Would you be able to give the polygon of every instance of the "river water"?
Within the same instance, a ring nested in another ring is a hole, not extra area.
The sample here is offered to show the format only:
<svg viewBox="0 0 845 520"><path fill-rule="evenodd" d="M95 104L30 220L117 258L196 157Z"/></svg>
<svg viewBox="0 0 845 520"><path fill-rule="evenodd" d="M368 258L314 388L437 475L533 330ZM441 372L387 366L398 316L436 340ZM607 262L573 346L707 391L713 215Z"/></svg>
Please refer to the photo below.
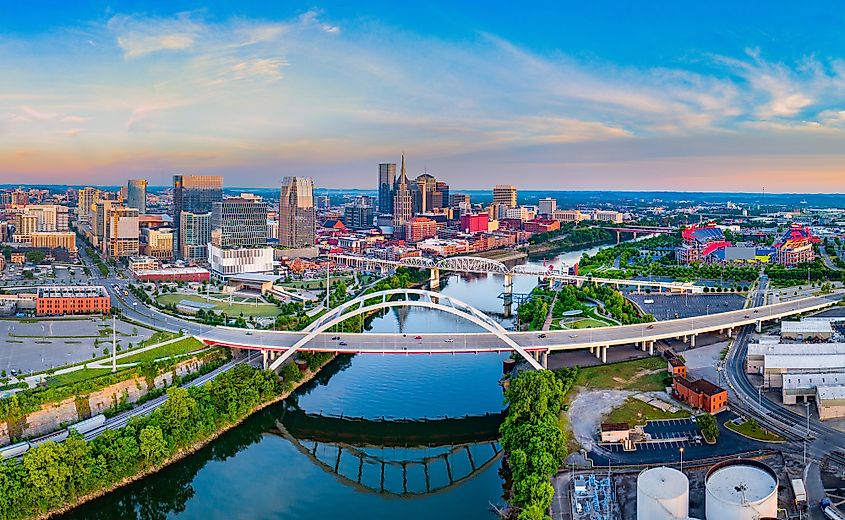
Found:
<svg viewBox="0 0 845 520"><path fill-rule="evenodd" d="M454 519L496 518L490 504L504 506L500 448L495 440L503 406L499 383L505 354L460 354L451 356L360 355L335 359L318 377L286 400L253 416L194 455L150 477L80 507L63 517L67 519L158 518L199 519L364 519L385 518L411 520L427 518ZM476 326L461 322L451 315L423 309L396 309L372 322L374 332L467 332ZM502 276L450 276L442 292L502 318ZM534 277L518 276L514 280L514 293L528 293L537 283ZM584 251L562 254L548 263L574 263Z"/></svg>

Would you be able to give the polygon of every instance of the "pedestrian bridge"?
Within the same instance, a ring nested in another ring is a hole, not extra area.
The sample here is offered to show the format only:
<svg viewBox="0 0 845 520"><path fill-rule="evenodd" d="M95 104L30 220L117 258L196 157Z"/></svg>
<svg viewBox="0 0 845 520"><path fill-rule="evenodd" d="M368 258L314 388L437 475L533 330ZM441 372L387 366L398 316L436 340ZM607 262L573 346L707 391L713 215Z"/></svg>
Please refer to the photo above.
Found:
<svg viewBox="0 0 845 520"><path fill-rule="evenodd" d="M606 327L596 329L549 331L544 333L507 331L482 312L457 299L434 292L415 289L395 289L365 295L350 301L324 315L307 331L257 331L227 327L209 327L196 336L207 344L263 351L271 369L277 369L298 350L346 353L409 354L445 354L516 351L536 369L543 369L548 353L560 350L588 349L605 362L607 349L616 345L637 344L641 349L653 351L654 341L673 338L683 339L694 345L697 334L717 332L730 336L735 328L755 324L759 329L764 322L777 320L826 308L841 302L841 295L810 297L769 305L696 317L643 324ZM395 307L418 307L447 312L476 326L477 332L457 333L442 333L428 332L417 334L348 332L330 332L337 326L352 317Z"/></svg>

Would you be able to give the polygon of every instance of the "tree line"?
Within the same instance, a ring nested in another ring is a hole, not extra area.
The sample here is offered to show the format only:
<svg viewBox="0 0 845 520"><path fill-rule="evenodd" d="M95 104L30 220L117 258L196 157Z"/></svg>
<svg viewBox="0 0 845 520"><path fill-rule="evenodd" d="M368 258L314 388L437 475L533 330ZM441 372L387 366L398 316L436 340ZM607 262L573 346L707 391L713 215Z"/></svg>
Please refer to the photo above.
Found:
<svg viewBox="0 0 845 520"><path fill-rule="evenodd" d="M168 390L168 400L147 417L133 418L125 427L107 431L87 443L80 434L74 433L63 443L47 442L32 449L20 460L11 459L0 464L0 520L12 520L33 517L72 504L86 495L108 489L129 478L154 468L193 445L210 437L222 429L234 424L253 411L255 407L276 397L282 388L273 373L260 371L247 365L240 365L234 369L219 376L205 385L190 388L172 387Z"/></svg>
<svg viewBox="0 0 845 520"><path fill-rule="evenodd" d="M552 371L523 371L511 379L505 393L505 403L507 407L507 416L500 428L500 441L505 451L512 484L511 504L513 508L509 516L521 520L546 520L554 493L550 479L557 471L567 454L566 447L567 440L565 432L561 430L558 420L565 396L577 378L578 367Z"/></svg>

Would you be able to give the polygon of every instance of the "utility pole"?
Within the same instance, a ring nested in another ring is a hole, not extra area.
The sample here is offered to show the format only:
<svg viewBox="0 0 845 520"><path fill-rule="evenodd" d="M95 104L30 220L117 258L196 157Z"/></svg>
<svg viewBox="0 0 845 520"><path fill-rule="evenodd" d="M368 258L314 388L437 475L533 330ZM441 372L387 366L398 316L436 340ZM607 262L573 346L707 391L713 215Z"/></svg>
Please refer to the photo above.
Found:
<svg viewBox="0 0 845 520"><path fill-rule="evenodd" d="M329 258L326 265L326 271L327 275L326 280L326 301L325 305L326 309L330 309L330 258Z"/></svg>
<svg viewBox="0 0 845 520"><path fill-rule="evenodd" d="M112 354L112 373L116 372L116 317L117 316L113 315L113 331Z"/></svg>

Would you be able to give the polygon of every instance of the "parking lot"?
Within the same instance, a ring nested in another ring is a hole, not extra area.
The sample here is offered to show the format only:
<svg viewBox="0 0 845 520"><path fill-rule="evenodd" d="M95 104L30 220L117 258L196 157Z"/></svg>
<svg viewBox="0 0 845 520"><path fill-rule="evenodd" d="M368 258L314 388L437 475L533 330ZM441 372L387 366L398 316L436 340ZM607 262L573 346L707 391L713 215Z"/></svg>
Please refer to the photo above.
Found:
<svg viewBox="0 0 845 520"><path fill-rule="evenodd" d="M682 447L684 460L690 460L735 454L761 449L771 448L773 445L749 439L733 432L723 427L724 422L737 417L733 412L725 411L715 416L720 426L720 435L716 444L710 445L703 441L681 440L677 437L687 437L692 430L698 431L693 418L656 421L647 425L644 431L663 437L659 442L636 443L636 451L625 452L620 444L610 444L594 447L588 456L596 466L606 466L610 464L649 464L678 461Z"/></svg>
<svg viewBox="0 0 845 520"><path fill-rule="evenodd" d="M8 319L0 320L0 369L10 373L12 369L25 373L42 370L92 359L95 355L102 356L104 347L110 349L112 341L110 319L104 320L99 317L77 319L24 320ZM117 344L125 349L129 343L136 345L151 336L154 331L118 320L117 325Z"/></svg>
<svg viewBox="0 0 845 520"><path fill-rule="evenodd" d="M742 309L745 303L745 296L738 294L704 294L682 295L642 294L632 294L626 296L632 301L638 305L644 312L652 314L658 322L672 319L693 317ZM653 303L644 303L648 301Z"/></svg>

